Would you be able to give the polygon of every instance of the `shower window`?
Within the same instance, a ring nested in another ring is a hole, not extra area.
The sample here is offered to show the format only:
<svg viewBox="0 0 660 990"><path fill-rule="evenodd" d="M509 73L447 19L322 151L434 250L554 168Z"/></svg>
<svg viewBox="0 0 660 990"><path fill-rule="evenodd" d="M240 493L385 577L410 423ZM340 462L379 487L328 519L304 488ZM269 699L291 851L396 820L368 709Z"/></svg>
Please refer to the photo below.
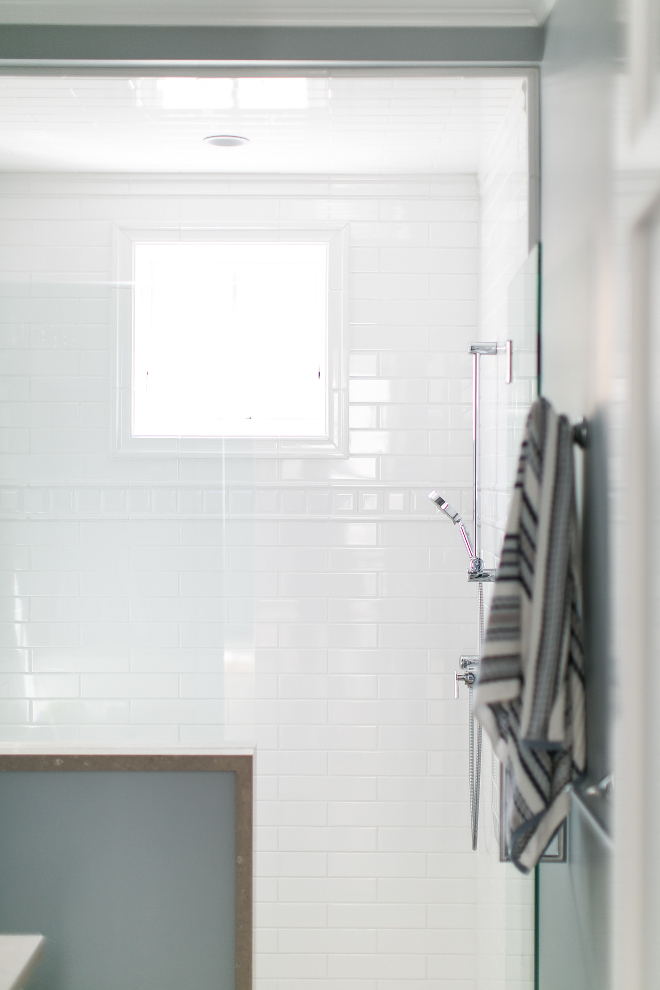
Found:
<svg viewBox="0 0 660 990"><path fill-rule="evenodd" d="M122 256L122 241L129 242L131 273L128 284L119 278L118 330L119 374L116 447L119 453L171 452L244 452L308 454L343 454L343 375L342 308L343 231L178 231L164 232L119 231L119 267L130 259Z"/></svg>

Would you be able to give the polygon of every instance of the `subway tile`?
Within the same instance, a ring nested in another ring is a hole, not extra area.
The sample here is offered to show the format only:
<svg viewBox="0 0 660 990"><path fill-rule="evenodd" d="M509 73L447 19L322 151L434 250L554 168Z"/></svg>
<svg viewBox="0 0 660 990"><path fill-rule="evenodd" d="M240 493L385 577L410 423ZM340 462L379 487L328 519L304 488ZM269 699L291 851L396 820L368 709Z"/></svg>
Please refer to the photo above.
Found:
<svg viewBox="0 0 660 990"><path fill-rule="evenodd" d="M376 403L423 403L427 401L427 383L425 379L357 379L351 381L349 387L349 397L351 402Z"/></svg>
<svg viewBox="0 0 660 990"><path fill-rule="evenodd" d="M380 406L380 425L385 430L448 430L450 426L450 405L431 405L427 403L415 405L396 404ZM381 355L381 362L385 356ZM357 409L363 408L358 405Z"/></svg>
<svg viewBox="0 0 660 990"><path fill-rule="evenodd" d="M328 957L328 976L344 980L352 978L367 977L384 979L388 981L399 978L408 982L424 980L426 973L426 961L424 957L410 954L379 953L367 954L342 954L336 953Z"/></svg>
<svg viewBox="0 0 660 990"><path fill-rule="evenodd" d="M349 408L349 427L352 429L374 429L378 426L379 418L379 408L373 404L369 406L352 404Z"/></svg>
<svg viewBox="0 0 660 990"><path fill-rule="evenodd" d="M422 802L333 802L328 805L328 824L338 826L369 826L373 827L396 826L404 826L416 828L422 828L426 826L426 804Z"/></svg>
<svg viewBox="0 0 660 990"><path fill-rule="evenodd" d="M4 726L23 726L29 721L29 704L27 700L0 700L0 724Z"/></svg>
<svg viewBox="0 0 660 990"><path fill-rule="evenodd" d="M428 434L420 431L411 431L361 430L355 431L351 430L349 437L349 450L355 454L408 454L423 455L427 453L429 444Z"/></svg>
<svg viewBox="0 0 660 990"><path fill-rule="evenodd" d="M374 676L364 675L352 675L328 677L315 674L279 674L279 698L322 698L326 699L341 698L376 698L378 689L377 681Z"/></svg>
<svg viewBox="0 0 660 990"><path fill-rule="evenodd" d="M452 477L454 485L466 486L470 483L472 460L470 456L415 457L408 457L397 455L382 456L381 465L381 481L392 483L401 483L410 477L419 478L430 477L435 478Z"/></svg>
<svg viewBox="0 0 660 990"><path fill-rule="evenodd" d="M80 361L78 351L54 350L30 350L6 349L3 355L4 370L6 374L21 376L38 376L47 375L56 378L67 376L76 376L80 374Z"/></svg>
<svg viewBox="0 0 660 990"><path fill-rule="evenodd" d="M327 570L328 550L324 547L282 547L261 547L255 549L253 557L249 560L244 554L237 550L229 553L229 560L230 570L261 570L291 572L322 572Z"/></svg>
<svg viewBox="0 0 660 990"><path fill-rule="evenodd" d="M458 954L432 955L427 955L427 973L430 978L470 980L475 977L476 967L476 958L473 951L463 955Z"/></svg>
<svg viewBox="0 0 660 990"><path fill-rule="evenodd" d="M287 547L300 546L375 546L377 538L377 527L375 523L365 522L328 522L312 521L298 522L291 521L279 523L279 539L281 544Z"/></svg>
<svg viewBox="0 0 660 990"><path fill-rule="evenodd" d="M124 698L128 699L149 698L175 698L178 694L178 679L175 675L165 674L117 673L100 674L86 673L81 676L80 694L83 698Z"/></svg>
<svg viewBox="0 0 660 990"><path fill-rule="evenodd" d="M413 598L403 599L396 601L376 598L370 599L347 599L333 598L329 604L329 618L331 622L383 622L387 621L425 623L427 616L426 601Z"/></svg>
<svg viewBox="0 0 660 990"><path fill-rule="evenodd" d="M16 648L2 648L0 651L0 671L3 673L28 673L30 670L30 652L28 649Z"/></svg>
<svg viewBox="0 0 660 990"><path fill-rule="evenodd" d="M66 674L48 674L42 673L33 675L11 674L0 674L0 698L29 698L33 699L78 697L80 693L79 680L77 676Z"/></svg>
<svg viewBox="0 0 660 990"><path fill-rule="evenodd" d="M70 649L50 647L41 647L32 649L32 667L35 672L76 672L80 673L95 672L105 673L129 671L129 649L101 647L97 649L87 648Z"/></svg>
<svg viewBox="0 0 660 990"><path fill-rule="evenodd" d="M156 598L169 599L177 597L179 589L179 575L175 572L150 572L124 573L120 571L91 571L80 573L81 594L85 596L100 597L113 597L125 594L132 600L136 598Z"/></svg>
<svg viewBox="0 0 660 990"><path fill-rule="evenodd" d="M57 597L53 595L47 597L32 597L30 617L35 622L43 621L48 622L110 621L127 622L129 617L129 597L120 598L72 597Z"/></svg>
<svg viewBox="0 0 660 990"><path fill-rule="evenodd" d="M403 674L380 674L378 678L378 698L425 699L436 699L443 696L445 684L448 680L448 676L423 674L401 673Z"/></svg>
<svg viewBox="0 0 660 990"><path fill-rule="evenodd" d="M275 801L271 802L261 801L257 806L256 811L259 821L267 822L273 825L291 826L301 828L312 826L327 826L327 802L291 802Z"/></svg>
<svg viewBox="0 0 660 990"><path fill-rule="evenodd" d="M429 223L425 222L381 222L377 223L357 222L351 224L351 246L370 247L381 247L381 258L384 250L389 250L386 246L392 243L406 246L392 250L405 250L425 248L428 244Z"/></svg>
<svg viewBox="0 0 660 990"><path fill-rule="evenodd" d="M379 253L378 248L370 247L359 247L355 246L351 249L349 261L350 267L352 273L367 272L377 272L379 263Z"/></svg>
<svg viewBox="0 0 660 990"><path fill-rule="evenodd" d="M255 963L255 977L259 982L265 972L280 983L282 979L308 980L324 978L327 974L326 956L322 954L317 955L310 953L297 954L291 953L264 953L256 956Z"/></svg>
<svg viewBox="0 0 660 990"><path fill-rule="evenodd" d="M208 648L175 647L165 648L152 645L138 648L134 647L130 649L130 669L137 672L213 673L225 670L225 649L220 645Z"/></svg>
<svg viewBox="0 0 660 990"><path fill-rule="evenodd" d="M374 199L360 198L351 199L327 198L320 200L305 197L281 199L280 204L280 220L285 221L323 221L327 220L342 221L351 221L351 233L356 226L370 228L371 222L378 220L378 201Z"/></svg>
<svg viewBox="0 0 660 990"><path fill-rule="evenodd" d="M374 774L378 776L399 776L403 775L418 776L426 775L427 769L427 754L423 751L388 751L381 749L370 753L365 752L350 754L343 752L332 752L328 754L328 772L348 775L361 774Z"/></svg>
<svg viewBox="0 0 660 990"><path fill-rule="evenodd" d="M0 599L0 621L7 622L24 622L30 620L30 614L31 598L12 597L10 593Z"/></svg>
<svg viewBox="0 0 660 990"><path fill-rule="evenodd" d="M400 199L395 196L380 199L380 220L413 221L420 221L425 220L433 222L434 227L442 222L456 223L474 221L478 220L479 203L477 197L469 198L447 197L440 199L417 198Z"/></svg>
<svg viewBox="0 0 660 990"><path fill-rule="evenodd" d="M377 375L378 371L378 355L359 352L349 354L349 373L351 377L373 377Z"/></svg>
<svg viewBox="0 0 660 990"><path fill-rule="evenodd" d="M149 597L144 595L130 600L130 619L134 622L142 623L183 622L217 623L227 619L227 601L222 598L188 597Z"/></svg>
<svg viewBox="0 0 660 990"><path fill-rule="evenodd" d="M269 198L265 197L251 198L243 196L230 197L186 196L179 200L179 215L182 223L204 223L217 222L224 223L234 221L257 221L261 223L279 220L280 203L276 197Z"/></svg>
<svg viewBox="0 0 660 990"><path fill-rule="evenodd" d="M308 851L297 853L286 852L278 852L257 854L256 859L257 873L262 876L287 877L324 877L327 873L327 854L314 851Z"/></svg>
<svg viewBox="0 0 660 990"><path fill-rule="evenodd" d="M417 301L428 297L428 276L417 274L374 273L370 274L352 274L350 282L350 292L352 297L356 299L399 300L410 300Z"/></svg>
<svg viewBox="0 0 660 990"><path fill-rule="evenodd" d="M381 352L385 350L408 351L422 351L427 352L429 348L429 330L425 327L398 327L374 325L375 326L352 326L350 332L351 350L356 351L365 350L372 351L377 350Z"/></svg>
<svg viewBox="0 0 660 990"><path fill-rule="evenodd" d="M343 574L331 573L297 573L286 570L279 575L279 589L281 594L288 597L300 596L304 598L308 596L335 597L346 595L353 597L369 596L373 597L376 593L377 575L366 573L349 573Z"/></svg>
<svg viewBox="0 0 660 990"><path fill-rule="evenodd" d="M279 798L283 801L315 800L320 801L375 801L377 792L377 783L376 778L364 777L355 777L349 778L326 776L311 776L298 775L289 777L281 776L279 782Z"/></svg>
<svg viewBox="0 0 660 990"><path fill-rule="evenodd" d="M333 876L363 876L381 878L385 877L408 878L424 877L426 872L425 856L421 853L380 852L376 853L362 852L333 852L328 855L328 875Z"/></svg>
<svg viewBox="0 0 660 990"><path fill-rule="evenodd" d="M255 659L256 669L259 674L263 672L285 674L325 674L327 670L327 650L323 648L296 649L278 647L273 649L259 649L255 651Z"/></svg>
<svg viewBox="0 0 660 990"><path fill-rule="evenodd" d="M430 554L428 549L424 547L400 547L395 548L331 548L329 552L329 563L331 571L342 572L366 572L391 571L398 570L403 571L424 572L428 571L430 563Z"/></svg>
<svg viewBox="0 0 660 990"><path fill-rule="evenodd" d="M37 545L30 548L29 560L32 568L36 571L119 571L124 572L128 571L129 561L129 547L92 547L70 546L51 546Z"/></svg>
<svg viewBox="0 0 660 990"><path fill-rule="evenodd" d="M40 520L10 521L5 520L0 525L0 543L4 545L41 547L64 546L69 547L78 545L79 540L79 522L70 521L44 521Z"/></svg>
<svg viewBox="0 0 660 990"><path fill-rule="evenodd" d="M319 900L331 905L355 905L361 911L365 910L365 905L374 902L377 896L377 882L375 878L365 877L333 877L322 875L315 877L291 877L283 876L278 879L278 899L283 905L300 903L306 906Z"/></svg>
<svg viewBox="0 0 660 990"><path fill-rule="evenodd" d="M216 674L196 674L190 673L182 674L179 679L180 698L221 698L225 696L226 690L226 678L224 672Z"/></svg>
<svg viewBox="0 0 660 990"><path fill-rule="evenodd" d="M71 700L65 701L42 700L32 702L32 721L37 724L64 724L79 725L91 723L123 723L129 721L129 702L116 700Z"/></svg>
<svg viewBox="0 0 660 990"><path fill-rule="evenodd" d="M462 275L458 274L429 274L429 297L446 300L454 299L476 300L478 295L478 274L472 274Z"/></svg>
<svg viewBox="0 0 660 990"><path fill-rule="evenodd" d="M375 828L361 827L318 827L314 826L300 827L281 826L278 830L279 842L279 850L284 851L310 851L317 850L331 853L348 850L352 852L373 851L377 848L377 834Z"/></svg>
<svg viewBox="0 0 660 990"><path fill-rule="evenodd" d="M53 622L19 623L0 622L0 646L9 648L20 647L35 647L46 646L75 647L80 644L80 626L76 623Z"/></svg>
<svg viewBox="0 0 660 990"><path fill-rule="evenodd" d="M160 723L193 724L217 724L223 721L223 703L217 700L179 699L166 700L156 699L143 700L133 699L130 703L130 721L135 724L156 724Z"/></svg>
<svg viewBox="0 0 660 990"><path fill-rule="evenodd" d="M107 402L110 397L110 386L107 377L57 376L51 377L31 377L31 397L35 402L52 403L63 402L67 403L76 402Z"/></svg>
<svg viewBox="0 0 660 990"><path fill-rule="evenodd" d="M146 747L152 750L161 750L165 748L173 748L179 745L179 732L176 726L153 726L118 724L110 725L100 725L89 724L79 726L79 744L85 746L95 746L113 748Z"/></svg>
<svg viewBox="0 0 660 990"><path fill-rule="evenodd" d="M313 482L321 480L327 483L331 481L363 481L376 480L378 476L378 465L376 457L356 456L352 455L346 459L331 461L326 463L312 459L307 461L297 460L283 460L280 465L283 481L304 481Z"/></svg>
<svg viewBox="0 0 660 990"><path fill-rule="evenodd" d="M289 928L280 932L278 940L278 947L280 952L346 953L377 952L377 939L376 932L364 929L342 928L328 928L324 927L313 930L296 931Z"/></svg>
<svg viewBox="0 0 660 990"><path fill-rule="evenodd" d="M152 571L160 569L168 571L224 571L225 561L221 552L215 547L193 546L160 546L156 544L150 546L145 544L144 546L130 545L130 570L135 571ZM236 548L234 554L230 555L230 569L253 569L255 565L254 558L247 556L244 548ZM239 563L244 566L238 568Z"/></svg>
<svg viewBox="0 0 660 990"><path fill-rule="evenodd" d="M81 521L80 526L80 542L86 546L155 546L159 548L176 545L179 541L178 524L173 521L148 520L134 521Z"/></svg>
<svg viewBox="0 0 660 990"><path fill-rule="evenodd" d="M330 722L334 724L373 724L416 725L423 724L426 719L426 706L424 702L413 700L384 700L331 700L328 707L328 717Z"/></svg>
<svg viewBox="0 0 660 990"><path fill-rule="evenodd" d="M479 248L479 226L477 222L463 222L431 222L429 229L429 243L431 247L454 248Z"/></svg>
<svg viewBox="0 0 660 990"><path fill-rule="evenodd" d="M79 425L79 405L75 403L46 403L12 402L4 405L0 410L0 425L10 427L23 427L59 429L67 428L72 429Z"/></svg>

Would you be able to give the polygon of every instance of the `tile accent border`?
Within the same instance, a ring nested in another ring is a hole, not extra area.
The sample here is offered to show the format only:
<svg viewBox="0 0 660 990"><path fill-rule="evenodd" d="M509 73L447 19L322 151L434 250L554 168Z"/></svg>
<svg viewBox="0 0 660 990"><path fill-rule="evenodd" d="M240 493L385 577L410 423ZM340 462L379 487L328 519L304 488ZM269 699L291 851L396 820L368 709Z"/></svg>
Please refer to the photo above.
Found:
<svg viewBox="0 0 660 990"><path fill-rule="evenodd" d="M190 483L173 483L168 485L84 484L60 484L0 485L0 520L35 519L130 519L167 518L171 519L312 520L427 520L437 515L438 511L427 497L432 485L393 485L380 482L344 483L335 481L330 483L265 482L233 483L225 486ZM467 487L441 486L440 490L467 518L471 518L471 489Z"/></svg>
<svg viewBox="0 0 660 990"><path fill-rule="evenodd" d="M65 754L0 754L0 772L128 772L143 771L233 772L236 776L236 809L235 813L236 861L236 990L252 990L252 941L253 815L253 757L249 755L187 755Z"/></svg>

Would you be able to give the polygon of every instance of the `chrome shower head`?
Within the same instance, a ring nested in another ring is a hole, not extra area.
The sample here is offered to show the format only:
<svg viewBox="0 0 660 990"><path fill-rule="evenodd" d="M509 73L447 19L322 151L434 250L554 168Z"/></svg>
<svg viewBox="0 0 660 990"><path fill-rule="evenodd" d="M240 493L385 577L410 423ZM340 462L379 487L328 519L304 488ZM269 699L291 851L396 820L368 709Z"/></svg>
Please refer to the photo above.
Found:
<svg viewBox="0 0 660 990"><path fill-rule="evenodd" d="M435 490L428 494L428 498L432 500L452 521L454 525L458 525L466 548L470 558L470 565L469 570L471 574L480 574L483 569L483 562L480 558L476 556L468 533L463 522L461 515L448 502L443 496L439 495Z"/></svg>
<svg viewBox="0 0 660 990"><path fill-rule="evenodd" d="M435 502L438 506L452 521L454 525L462 523L462 518L458 512L444 498L435 491L429 493L428 498Z"/></svg>

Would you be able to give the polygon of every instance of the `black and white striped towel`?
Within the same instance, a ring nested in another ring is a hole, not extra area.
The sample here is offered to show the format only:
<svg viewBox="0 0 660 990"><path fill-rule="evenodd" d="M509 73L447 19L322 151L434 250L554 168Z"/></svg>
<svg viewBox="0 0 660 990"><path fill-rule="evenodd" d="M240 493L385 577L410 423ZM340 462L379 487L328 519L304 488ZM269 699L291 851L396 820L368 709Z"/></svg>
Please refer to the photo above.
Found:
<svg viewBox="0 0 660 990"><path fill-rule="evenodd" d="M556 414L547 401L541 398L532 405L526 427L500 563L498 568L475 696L475 709L506 772L505 828L511 860L525 873L535 865L570 809L570 784L585 771L586 756L583 656L581 641L581 584L574 488L572 431L567 418Z"/></svg>

